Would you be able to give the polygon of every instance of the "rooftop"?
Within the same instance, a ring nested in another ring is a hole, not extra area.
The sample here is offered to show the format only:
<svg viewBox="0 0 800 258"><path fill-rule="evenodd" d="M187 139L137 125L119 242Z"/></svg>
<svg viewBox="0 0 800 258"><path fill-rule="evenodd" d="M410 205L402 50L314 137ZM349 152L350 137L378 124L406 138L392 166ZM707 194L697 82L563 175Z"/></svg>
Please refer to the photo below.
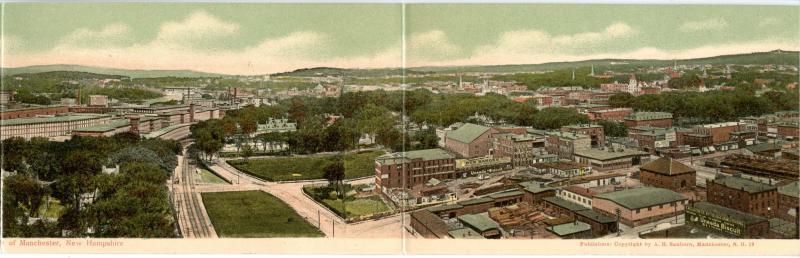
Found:
<svg viewBox="0 0 800 258"><path fill-rule="evenodd" d="M464 206L477 204L489 202L493 202L494 200L493 198L485 197L480 197L482 198L478 198L462 201L458 202L459 205L464 205Z"/></svg>
<svg viewBox="0 0 800 258"><path fill-rule="evenodd" d="M570 132L556 131L546 132L547 135L555 136L561 138L572 140L582 139L587 138L589 138L589 136L584 134Z"/></svg>
<svg viewBox="0 0 800 258"><path fill-rule="evenodd" d="M379 162L385 165L390 164L394 164L407 162L411 160L417 159L421 159L425 161L432 160L447 159L451 159L456 157L445 150L438 148L433 149L417 150L413 151L403 152L398 152L384 155L376 158L376 162Z"/></svg>
<svg viewBox="0 0 800 258"><path fill-rule="evenodd" d="M543 200L549 203L551 203L557 206L573 211L583 210L588 209L585 207L580 205L566 200L559 197L551 196L553 197L547 197L543 198Z"/></svg>
<svg viewBox="0 0 800 258"><path fill-rule="evenodd" d="M800 197L800 186L798 181L793 181L792 183L782 186L778 187L778 191L780 194L787 195L795 197Z"/></svg>
<svg viewBox="0 0 800 258"><path fill-rule="evenodd" d="M411 217L419 221L430 229L436 235L441 238L447 236L449 231L447 226L442 219L437 216L429 211L424 209L416 211L411 213Z"/></svg>
<svg viewBox="0 0 800 258"><path fill-rule="evenodd" d="M54 123L74 121L93 119L97 119L101 118L110 117L109 115L95 114L71 114L67 115L61 115L42 117L19 118L11 119L2 119L2 126L22 125L33 124L50 123Z"/></svg>
<svg viewBox="0 0 800 258"><path fill-rule="evenodd" d="M455 239L484 239L484 237L479 233L475 231L470 228L461 228L453 230L452 230L448 232L449 236Z"/></svg>
<svg viewBox="0 0 800 258"><path fill-rule="evenodd" d="M482 213L478 214L469 214L458 216L458 220L482 233L493 229L500 229L500 225L489 217L487 213Z"/></svg>
<svg viewBox="0 0 800 258"><path fill-rule="evenodd" d="M471 142L490 129L490 127L483 126L470 123L465 123L459 128L448 133L446 137L463 143L469 143Z"/></svg>
<svg viewBox="0 0 800 258"><path fill-rule="evenodd" d="M725 207L704 201L705 202L700 202L694 203L692 207L699 210L704 213L713 217L726 219L743 223L747 225L760 222L767 220L766 218L743 212Z"/></svg>
<svg viewBox="0 0 800 258"><path fill-rule="evenodd" d="M646 120L667 119L672 119L672 114L667 112L635 112L630 114L625 117L626 120L632 120L639 121Z"/></svg>
<svg viewBox="0 0 800 258"><path fill-rule="evenodd" d="M778 218L769 219L770 230L776 232L781 235L785 237L796 237L797 228L796 228L795 224Z"/></svg>
<svg viewBox="0 0 800 258"><path fill-rule="evenodd" d="M643 187L597 194L595 198L605 199L616 203L626 208L631 210L649 207L669 203L688 199L687 198L676 192L667 189L651 187Z"/></svg>
<svg viewBox="0 0 800 258"><path fill-rule="evenodd" d="M553 188L547 186L546 183L542 182L532 181L525 181L527 182L522 182L518 184L524 188L524 190L525 190L534 194L543 192L553 190Z"/></svg>
<svg viewBox="0 0 800 258"><path fill-rule="evenodd" d="M776 190L777 187L767 184L736 176L723 176L716 179L711 180L711 182L722 185L729 188L738 189L745 191L749 193L758 193L766 191Z"/></svg>
<svg viewBox="0 0 800 258"><path fill-rule="evenodd" d="M497 193L489 195L490 198L494 198L495 199L513 196L520 195L524 194L521 191L517 190L513 190L513 191L504 192L500 193Z"/></svg>
<svg viewBox="0 0 800 258"><path fill-rule="evenodd" d="M130 120L126 119L115 119L117 120L112 120L109 124L105 124L86 127L82 128L78 128L73 130L75 132L105 132L112 131L120 127L130 125Z"/></svg>
<svg viewBox="0 0 800 258"><path fill-rule="evenodd" d="M578 221L570 222L554 226L549 227L548 230L554 233L559 236L565 236L574 234L590 230L591 226L586 223Z"/></svg>
<svg viewBox="0 0 800 258"><path fill-rule="evenodd" d="M641 169L660 174L667 175L676 175L696 172L694 169L680 162L667 157L663 157L647 163L641 166Z"/></svg>
<svg viewBox="0 0 800 258"><path fill-rule="evenodd" d="M631 149L621 149L622 151L619 149L613 151L598 149L587 149L583 150L575 150L573 155L584 157L591 159L600 160L610 160L629 157L634 156L649 155L649 153L642 151Z"/></svg>
<svg viewBox="0 0 800 258"><path fill-rule="evenodd" d="M615 218L608 216L602 214L592 209L587 209L583 210L579 210L574 212L593 221L595 221L599 223L609 223L614 222L617 220Z"/></svg>

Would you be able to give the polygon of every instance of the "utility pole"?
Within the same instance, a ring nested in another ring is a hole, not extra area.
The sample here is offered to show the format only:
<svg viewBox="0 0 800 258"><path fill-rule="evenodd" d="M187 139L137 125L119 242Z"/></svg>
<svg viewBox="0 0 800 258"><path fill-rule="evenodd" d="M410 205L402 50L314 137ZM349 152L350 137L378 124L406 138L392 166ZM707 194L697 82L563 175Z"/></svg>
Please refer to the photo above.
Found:
<svg viewBox="0 0 800 258"><path fill-rule="evenodd" d="M321 228L321 219L320 210L318 210L318 227Z"/></svg>
<svg viewBox="0 0 800 258"><path fill-rule="evenodd" d="M617 218L617 236L620 236L621 234L620 222L620 218L621 210L618 208L616 208L615 211Z"/></svg>
<svg viewBox="0 0 800 258"><path fill-rule="evenodd" d="M331 222L332 220L332 238L335 238L335 220L332 219Z"/></svg>

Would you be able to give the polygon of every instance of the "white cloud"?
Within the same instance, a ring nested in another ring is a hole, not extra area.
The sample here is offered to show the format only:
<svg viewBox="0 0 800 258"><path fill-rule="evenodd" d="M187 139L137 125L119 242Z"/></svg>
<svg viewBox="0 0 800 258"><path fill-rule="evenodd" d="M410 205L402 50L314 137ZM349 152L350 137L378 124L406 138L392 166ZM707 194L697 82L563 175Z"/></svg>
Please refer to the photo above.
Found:
<svg viewBox="0 0 800 258"><path fill-rule="evenodd" d="M237 33L240 26L235 23L231 23L223 21L211 15L204 11L197 11L184 20L177 22L168 22L162 25L155 41L160 44L177 47L188 47L196 44L201 43L205 40L224 37L233 35Z"/></svg>
<svg viewBox="0 0 800 258"><path fill-rule="evenodd" d="M715 18L713 19L709 19L698 21L684 22L679 28L680 31L689 32L707 31L718 30L725 28L729 25L726 20L721 18Z"/></svg>
<svg viewBox="0 0 800 258"><path fill-rule="evenodd" d="M560 55L570 55L577 52L584 52L588 49L603 49L603 46L623 42L629 39L638 33L635 29L624 23L618 22L609 25L601 31L593 32L586 32L564 35L552 35L544 31L536 30L520 30L504 32L494 43L477 47L469 58L455 61L471 65L513 63L534 63L538 57L545 55L555 56ZM438 60L415 59L410 62L410 66L419 66L423 63L431 65L447 65L455 60Z"/></svg>
<svg viewBox="0 0 800 258"><path fill-rule="evenodd" d="M320 58L318 54L327 50L329 37L322 33L311 31L300 31L279 37L265 39L255 45L236 50L222 49L196 49L199 42L227 37L235 37L239 29L239 25L221 20L200 10L182 21L164 23L155 38L149 42L125 46L111 45L100 47L90 47L83 44L76 44L77 37L113 40L117 37L124 37L127 31L124 26L114 25L98 31L79 29L61 40L61 44L46 52L27 55L8 55L4 65L13 67L43 64L62 63L128 69L184 69L233 74L259 74L279 72L301 68L320 66L351 67L400 67L401 51L399 43L377 53L345 58Z"/></svg>
<svg viewBox="0 0 800 258"><path fill-rule="evenodd" d="M426 32L414 33L409 36L406 53L407 53L409 59L418 60L426 60L446 58L458 54L461 50L459 47L451 42L443 31L439 30L432 30Z"/></svg>
<svg viewBox="0 0 800 258"><path fill-rule="evenodd" d="M767 17L769 18L765 18L759 21L758 26L761 27L771 26L775 26L780 24L780 20L778 18L774 17Z"/></svg>
<svg viewBox="0 0 800 258"><path fill-rule="evenodd" d="M81 28L72 32L61 39L58 44L64 46L71 46L90 47L103 46L116 45L128 40L131 32L131 28L124 24L113 24L106 26L99 30L93 30L86 28Z"/></svg>

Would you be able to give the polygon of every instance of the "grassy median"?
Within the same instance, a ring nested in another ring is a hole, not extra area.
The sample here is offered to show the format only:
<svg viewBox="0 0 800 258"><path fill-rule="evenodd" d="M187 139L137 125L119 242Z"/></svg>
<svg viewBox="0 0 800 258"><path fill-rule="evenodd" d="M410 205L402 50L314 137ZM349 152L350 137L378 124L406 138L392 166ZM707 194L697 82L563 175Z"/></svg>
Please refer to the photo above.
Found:
<svg viewBox="0 0 800 258"><path fill-rule="evenodd" d="M244 191L236 192L202 193L203 202L213 225L219 237L260 238L301 237L323 237L324 234L298 214L289 206L281 200L267 193L260 191Z"/></svg>
<svg viewBox="0 0 800 258"><path fill-rule="evenodd" d="M323 179L323 168L334 161L335 156L331 155L326 155L322 156L286 157L255 159L251 159L246 162L243 160L236 160L228 161L228 163L239 170L265 180L272 181L285 181L298 180L319 179ZM347 179L356 178L374 175L374 170L375 158L383 154L383 151L371 151L367 152L341 155L344 161L345 169L345 175Z"/></svg>

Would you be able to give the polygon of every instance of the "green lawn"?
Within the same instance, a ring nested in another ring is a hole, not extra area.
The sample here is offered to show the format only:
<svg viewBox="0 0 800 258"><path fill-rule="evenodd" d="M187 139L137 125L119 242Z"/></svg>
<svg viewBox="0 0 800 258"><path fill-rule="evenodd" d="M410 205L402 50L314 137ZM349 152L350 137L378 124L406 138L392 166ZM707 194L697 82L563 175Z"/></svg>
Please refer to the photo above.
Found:
<svg viewBox="0 0 800 258"><path fill-rule="evenodd" d="M227 184L229 183L215 174L207 170L202 168L198 168L200 177L200 181L204 183L215 184Z"/></svg>
<svg viewBox="0 0 800 258"><path fill-rule="evenodd" d="M65 208L58 199L54 198L50 198L49 204L45 202L47 202L47 197L43 197L43 201L41 206L39 208L38 212L40 216L43 215L47 218L58 218L62 215L65 210Z"/></svg>
<svg viewBox="0 0 800 258"><path fill-rule="evenodd" d="M320 237L325 236L317 228L305 220L283 201L267 193L260 191L245 191L237 192L202 193L203 201L214 228L220 237L267 238L276 237Z"/></svg>
<svg viewBox="0 0 800 258"><path fill-rule="evenodd" d="M390 210L388 206L377 196L370 196L365 198L358 198L354 200L348 200L346 203L346 210L349 218L357 216L366 215L388 211ZM323 202L329 207L338 211L339 214L342 214L344 210L342 202L340 199L333 200L329 199L324 199Z"/></svg>
<svg viewBox="0 0 800 258"><path fill-rule="evenodd" d="M244 172L269 181L283 181L296 180L319 179L323 178L323 168L327 165L333 162L334 156L330 155L324 156L292 157L287 157L256 159L250 159L248 163L241 160L233 160L227 162L232 166ZM374 174L374 159L384 153L381 151L372 151L355 154L347 154L343 155L345 170L345 174L347 179L369 176Z"/></svg>

